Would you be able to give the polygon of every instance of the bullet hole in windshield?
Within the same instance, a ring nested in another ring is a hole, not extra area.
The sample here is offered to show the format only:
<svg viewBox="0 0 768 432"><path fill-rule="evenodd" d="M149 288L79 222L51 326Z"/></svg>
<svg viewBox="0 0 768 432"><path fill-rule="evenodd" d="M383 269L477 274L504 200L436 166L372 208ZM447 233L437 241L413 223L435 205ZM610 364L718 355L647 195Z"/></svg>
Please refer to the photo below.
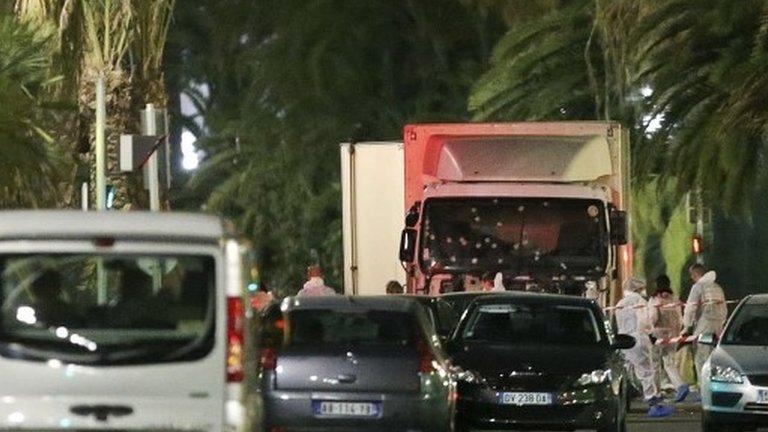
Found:
<svg viewBox="0 0 768 432"><path fill-rule="evenodd" d="M474 257L471 259L471 263L473 264L477 264L478 262L478 258Z"/></svg>
<svg viewBox="0 0 768 432"><path fill-rule="evenodd" d="M518 250L520 248L520 244L519 243L515 243L513 246L514 251L515 250Z"/></svg>
<svg viewBox="0 0 768 432"><path fill-rule="evenodd" d="M492 245L491 243L491 247L492 249L496 249L498 247L497 243L493 243Z"/></svg>
<svg viewBox="0 0 768 432"><path fill-rule="evenodd" d="M474 219L475 222L479 223L481 220L480 216L476 216Z"/></svg>
<svg viewBox="0 0 768 432"><path fill-rule="evenodd" d="M463 237L460 237L459 241L462 246L466 246L468 244L467 240Z"/></svg>
<svg viewBox="0 0 768 432"><path fill-rule="evenodd" d="M473 207L471 209L472 214L473 213L477 213L477 208Z"/></svg>
<svg viewBox="0 0 768 432"><path fill-rule="evenodd" d="M493 204L498 204L499 202L499 200L497 199L493 199Z"/></svg>
<svg viewBox="0 0 768 432"><path fill-rule="evenodd" d="M477 242L475 245L476 250L477 249L481 249L482 245L482 243L481 242Z"/></svg>
<svg viewBox="0 0 768 432"><path fill-rule="evenodd" d="M451 244L453 241L451 237L447 237L446 239L446 243Z"/></svg>
<svg viewBox="0 0 768 432"><path fill-rule="evenodd" d="M543 207L549 207L549 202L547 201L545 201L542 203Z"/></svg>
<svg viewBox="0 0 768 432"><path fill-rule="evenodd" d="M518 207L518 211L521 212L525 211L525 206L521 205Z"/></svg>
<svg viewBox="0 0 768 432"><path fill-rule="evenodd" d="M450 261L454 263L458 260L457 259L455 255L453 255L450 257Z"/></svg>
<svg viewBox="0 0 768 432"><path fill-rule="evenodd" d="M503 258L500 258L497 260L498 264L502 264L504 262Z"/></svg>
<svg viewBox="0 0 768 432"><path fill-rule="evenodd" d="M497 227L502 227L503 225L504 224L500 221L499 220L496 224Z"/></svg>
<svg viewBox="0 0 768 432"><path fill-rule="evenodd" d="M430 240L434 240L433 241L437 238L436 237L434 234L430 234L429 236Z"/></svg>

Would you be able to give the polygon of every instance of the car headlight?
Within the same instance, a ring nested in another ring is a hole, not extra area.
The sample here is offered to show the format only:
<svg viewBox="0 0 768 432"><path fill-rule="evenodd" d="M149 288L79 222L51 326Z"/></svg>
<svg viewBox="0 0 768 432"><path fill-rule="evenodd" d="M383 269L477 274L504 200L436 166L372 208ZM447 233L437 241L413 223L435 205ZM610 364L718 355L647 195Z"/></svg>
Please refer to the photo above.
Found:
<svg viewBox="0 0 768 432"><path fill-rule="evenodd" d="M731 367L727 366L725 367L716 365L712 365L710 371L710 380L714 382L733 383L739 384L743 382L743 378L741 372Z"/></svg>
<svg viewBox="0 0 768 432"><path fill-rule="evenodd" d="M586 373L581 376L576 382L576 386L586 386L593 385L602 384L611 380L612 376L611 370L595 370L590 373Z"/></svg>
<svg viewBox="0 0 768 432"><path fill-rule="evenodd" d="M477 383L481 382L479 376L471 371L460 371L456 373L456 379L460 381L463 381L469 383Z"/></svg>

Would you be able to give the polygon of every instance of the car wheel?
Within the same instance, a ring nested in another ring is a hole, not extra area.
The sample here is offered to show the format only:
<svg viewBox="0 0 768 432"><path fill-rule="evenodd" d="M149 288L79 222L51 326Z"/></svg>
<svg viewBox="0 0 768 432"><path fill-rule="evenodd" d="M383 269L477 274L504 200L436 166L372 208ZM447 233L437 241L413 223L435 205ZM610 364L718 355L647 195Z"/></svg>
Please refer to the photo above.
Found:
<svg viewBox="0 0 768 432"><path fill-rule="evenodd" d="M716 423L709 420L705 412L702 412L702 432L740 432L745 429L737 425L732 425L721 423Z"/></svg>
<svg viewBox="0 0 768 432"><path fill-rule="evenodd" d="M617 409L616 414L612 422L608 426L598 429L598 432L626 432L627 428L626 421L627 415L626 390L621 394L625 397L619 397L617 404Z"/></svg>

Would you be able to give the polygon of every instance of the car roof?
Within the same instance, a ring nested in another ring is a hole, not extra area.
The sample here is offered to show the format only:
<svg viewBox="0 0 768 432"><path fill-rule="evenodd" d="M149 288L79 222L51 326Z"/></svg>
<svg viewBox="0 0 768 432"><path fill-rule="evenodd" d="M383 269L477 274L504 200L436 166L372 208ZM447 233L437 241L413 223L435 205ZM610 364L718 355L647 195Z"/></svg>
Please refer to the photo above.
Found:
<svg viewBox="0 0 768 432"><path fill-rule="evenodd" d="M0 240L41 239L81 239L105 237L113 237L118 239L187 240L213 242L218 242L223 236L233 234L221 218L215 216L191 213L133 211L102 211L43 210L39 211L0 211Z"/></svg>
<svg viewBox="0 0 768 432"><path fill-rule="evenodd" d="M499 293L494 293L482 291L463 291L459 292L444 293L440 296L444 298L459 297L471 297L484 296L496 294L500 295L504 295L506 293L497 292Z"/></svg>
<svg viewBox="0 0 768 432"><path fill-rule="evenodd" d="M756 294L749 296L746 302L746 304L768 305L768 294Z"/></svg>
<svg viewBox="0 0 768 432"><path fill-rule="evenodd" d="M329 296L295 297L288 297L282 301L281 307L285 311L327 309L351 311L360 310L377 310L399 312L411 312L415 311L418 304L414 299L400 296L355 296L331 295Z"/></svg>
<svg viewBox="0 0 768 432"><path fill-rule="evenodd" d="M593 308L598 305L594 300L576 296L544 293L518 292L506 292L508 293L490 294L476 299L473 303L480 304L517 303L539 303L555 305L565 305L580 306Z"/></svg>

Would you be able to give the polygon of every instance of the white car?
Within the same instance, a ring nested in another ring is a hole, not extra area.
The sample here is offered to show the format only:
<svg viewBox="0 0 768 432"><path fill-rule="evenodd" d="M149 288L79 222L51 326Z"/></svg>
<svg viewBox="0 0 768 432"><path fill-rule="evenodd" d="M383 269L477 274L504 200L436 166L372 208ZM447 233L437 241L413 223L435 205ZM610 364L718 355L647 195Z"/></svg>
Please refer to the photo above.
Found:
<svg viewBox="0 0 768 432"><path fill-rule="evenodd" d="M22 211L0 213L0 430L97 430L228 431L240 427L243 411L239 395L242 376L242 246L231 237L221 220L211 216L166 213L110 212Z"/></svg>
<svg viewBox="0 0 768 432"><path fill-rule="evenodd" d="M702 369L701 383L703 412L702 416L704 432L753 430L757 427L768 427L768 295L755 295L746 298L740 303L727 324L720 342L712 334L705 334L699 337L699 344L717 345L715 349Z"/></svg>

